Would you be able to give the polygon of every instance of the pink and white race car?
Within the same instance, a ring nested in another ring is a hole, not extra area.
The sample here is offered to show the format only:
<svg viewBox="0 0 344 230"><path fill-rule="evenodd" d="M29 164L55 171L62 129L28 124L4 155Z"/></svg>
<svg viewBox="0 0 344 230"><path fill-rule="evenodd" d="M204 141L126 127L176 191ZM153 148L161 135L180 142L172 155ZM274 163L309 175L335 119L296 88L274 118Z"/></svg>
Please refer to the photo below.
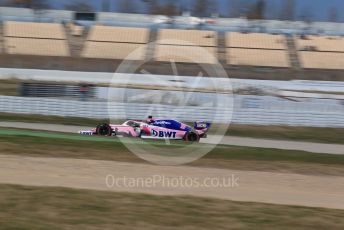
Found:
<svg viewBox="0 0 344 230"><path fill-rule="evenodd" d="M200 138L204 138L207 136L206 134L210 126L210 123L204 122L194 122L194 128L188 125L175 120L169 119L154 119L150 116L147 121L143 121L129 120L120 125L106 124L99 124L96 128L89 130L83 131L79 131L80 134L85 135L117 136L134 137L150 139L161 139L178 140L193 141L191 142L199 141Z"/></svg>

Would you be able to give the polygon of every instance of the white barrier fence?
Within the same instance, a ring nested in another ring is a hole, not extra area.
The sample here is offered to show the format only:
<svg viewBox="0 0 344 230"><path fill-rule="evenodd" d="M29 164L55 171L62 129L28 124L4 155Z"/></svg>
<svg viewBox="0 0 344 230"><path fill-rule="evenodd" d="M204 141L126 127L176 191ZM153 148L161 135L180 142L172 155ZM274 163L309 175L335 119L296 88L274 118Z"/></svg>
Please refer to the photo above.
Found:
<svg viewBox="0 0 344 230"><path fill-rule="evenodd" d="M186 121L204 120L219 123L225 123L230 119L231 109L223 107L214 111L214 107L192 106L158 105L127 103L112 103L108 106L107 102L85 102L69 100L35 98L31 98L0 96L0 112L23 114L52 115L59 116L67 116L89 118L108 118L110 114L112 119L142 119L149 115L164 117L169 117ZM296 102L270 97L246 96L236 96L234 102L232 122L238 124L273 125L307 126L316 127L344 127L344 105L339 103L313 102Z"/></svg>

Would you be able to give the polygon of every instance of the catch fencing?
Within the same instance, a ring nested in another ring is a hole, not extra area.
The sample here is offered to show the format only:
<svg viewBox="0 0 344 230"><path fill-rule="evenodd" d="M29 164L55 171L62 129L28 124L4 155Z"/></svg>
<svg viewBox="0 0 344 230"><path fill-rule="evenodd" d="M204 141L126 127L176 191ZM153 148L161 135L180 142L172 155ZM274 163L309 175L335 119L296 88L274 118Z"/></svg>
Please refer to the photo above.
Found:
<svg viewBox="0 0 344 230"><path fill-rule="evenodd" d="M23 114L52 115L59 116L104 119L102 118L123 119L142 119L149 115L164 117L169 117L186 121L204 120L216 123L225 123L229 121L232 113L232 123L237 124L268 125L284 125L299 126L322 127L333 127L344 128L344 106L341 102L333 103L333 100L320 102L297 102L265 96L261 97L255 96L242 96L234 98L234 106L231 108L224 106L217 108L202 106L187 106L129 103L125 103L113 102L109 104L106 102L84 101L23 97L0 96L0 112Z"/></svg>

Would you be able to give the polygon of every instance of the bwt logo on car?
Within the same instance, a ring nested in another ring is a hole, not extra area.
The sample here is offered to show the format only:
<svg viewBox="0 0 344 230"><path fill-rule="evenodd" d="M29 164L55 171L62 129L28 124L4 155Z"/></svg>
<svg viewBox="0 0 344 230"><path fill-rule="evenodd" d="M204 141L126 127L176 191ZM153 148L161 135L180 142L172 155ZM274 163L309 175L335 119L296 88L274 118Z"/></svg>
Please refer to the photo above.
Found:
<svg viewBox="0 0 344 230"><path fill-rule="evenodd" d="M152 135L156 137L160 137L175 138L176 136L176 132L170 131L160 131L152 130Z"/></svg>

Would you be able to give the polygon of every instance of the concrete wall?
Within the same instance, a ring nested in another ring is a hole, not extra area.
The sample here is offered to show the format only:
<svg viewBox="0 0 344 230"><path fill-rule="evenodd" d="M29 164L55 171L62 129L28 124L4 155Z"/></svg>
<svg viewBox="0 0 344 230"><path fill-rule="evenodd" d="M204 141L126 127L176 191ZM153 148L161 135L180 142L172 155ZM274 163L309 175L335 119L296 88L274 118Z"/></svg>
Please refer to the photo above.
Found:
<svg viewBox="0 0 344 230"><path fill-rule="evenodd" d="M71 57L51 57L22 55L12 55L0 54L0 67L5 68L41 69L46 70L88 71L91 72L115 72L122 60L98 59ZM344 81L344 71L336 70L298 70L275 68L234 67L226 66L225 68L227 75L233 78L265 79L268 80L293 80L297 79L304 80ZM174 74L172 70L171 63L153 62L146 63L136 63L142 66L136 70L138 74L143 69L153 74L170 75ZM208 76L198 64L182 64L176 63L179 75L190 76L198 76L200 71L204 72L204 76Z"/></svg>

